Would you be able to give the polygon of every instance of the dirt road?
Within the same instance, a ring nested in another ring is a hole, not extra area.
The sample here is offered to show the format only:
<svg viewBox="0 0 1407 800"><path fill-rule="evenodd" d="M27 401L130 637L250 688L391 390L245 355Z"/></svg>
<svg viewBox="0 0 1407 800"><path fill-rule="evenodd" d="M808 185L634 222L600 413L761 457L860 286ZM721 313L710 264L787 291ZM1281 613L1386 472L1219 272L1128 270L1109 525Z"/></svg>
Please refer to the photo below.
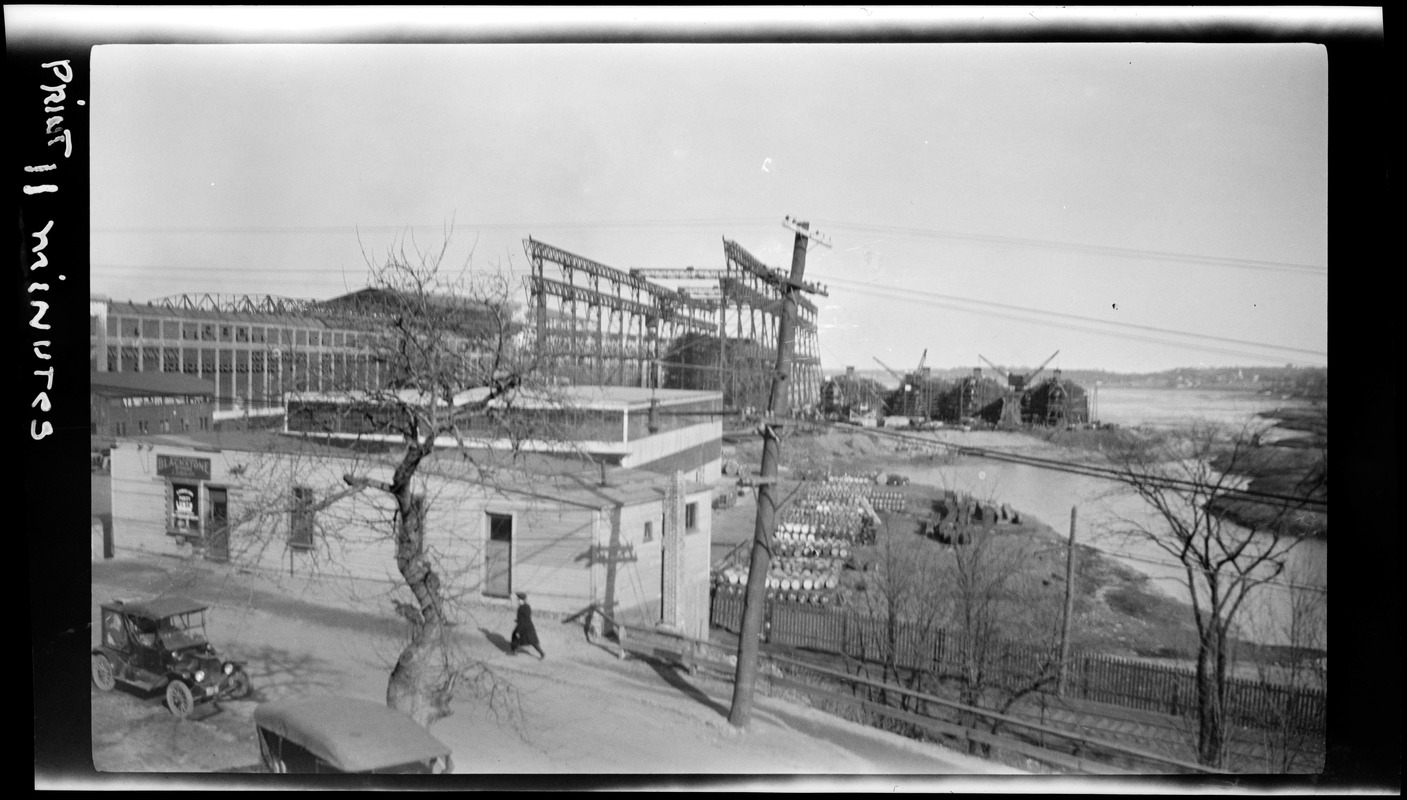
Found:
<svg viewBox="0 0 1407 800"><path fill-rule="evenodd" d="M751 729L738 733L725 720L732 687L636 659L618 660L614 654L586 641L580 626L541 621L539 629L548 658L509 655L505 639L512 623L508 609L483 609L461 631L466 648L517 698L518 721L491 714L482 700L462 691L452 716L435 724L432 732L453 748L457 773L508 775L916 776L1020 774L1006 767L840 720L790 703L759 697ZM144 697L121 690L93 694L93 758L99 771L143 773L238 770L258 761L250 714L260 700L329 691L373 699L383 698L386 676L399 650L401 627L370 590L352 598L344 585L281 581L206 564L155 558L125 557L93 566L93 615L102 600L172 591L212 603L209 638L229 657L246 661L257 691L252 701L227 702L195 719L176 721L165 712L159 697ZM894 787L915 787L912 776Z"/></svg>

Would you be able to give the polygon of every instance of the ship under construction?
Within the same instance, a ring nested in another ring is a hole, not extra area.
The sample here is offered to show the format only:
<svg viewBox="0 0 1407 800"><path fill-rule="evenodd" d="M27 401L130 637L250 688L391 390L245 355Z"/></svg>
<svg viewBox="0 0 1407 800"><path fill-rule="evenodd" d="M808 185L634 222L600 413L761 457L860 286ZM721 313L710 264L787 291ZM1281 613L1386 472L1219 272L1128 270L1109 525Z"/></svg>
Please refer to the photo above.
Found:
<svg viewBox="0 0 1407 800"><path fill-rule="evenodd" d="M973 368L971 373L950 381L933 376L926 362L927 350L916 368L903 374L876 358L876 362L899 384L891 390L871 378L858 375L853 367L823 383L821 413L834 420L865 421L883 416L906 418L917 424L940 422L947 424L981 423L1002 427L1030 426L1061 427L1087 424L1090 420L1088 397L1083 387L1068 379L1057 368L1046 378L1037 380L1058 351L1031 373L1008 371L979 356L997 377L985 373L981 367Z"/></svg>

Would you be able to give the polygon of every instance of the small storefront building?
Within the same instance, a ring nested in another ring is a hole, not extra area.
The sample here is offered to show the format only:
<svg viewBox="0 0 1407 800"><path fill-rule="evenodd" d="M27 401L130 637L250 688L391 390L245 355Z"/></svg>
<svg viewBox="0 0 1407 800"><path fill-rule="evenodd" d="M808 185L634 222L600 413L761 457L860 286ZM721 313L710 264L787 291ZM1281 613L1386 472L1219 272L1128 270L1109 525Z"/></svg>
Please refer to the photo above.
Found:
<svg viewBox="0 0 1407 800"><path fill-rule="evenodd" d="M480 602L507 603L518 590L530 593L535 611L558 615L576 614L594 603L611 609L624 624L665 624L691 637L707 635L712 487L672 475L608 465L576 455L446 449L425 460L416 474L415 491L424 501L426 541L447 594ZM389 481L400 451L388 443L335 446L285 434L250 432L224 434L119 438L110 453L113 539L116 549L226 561L254 569L399 584L394 552L395 504L383 490L348 484L345 475L373 483Z"/></svg>

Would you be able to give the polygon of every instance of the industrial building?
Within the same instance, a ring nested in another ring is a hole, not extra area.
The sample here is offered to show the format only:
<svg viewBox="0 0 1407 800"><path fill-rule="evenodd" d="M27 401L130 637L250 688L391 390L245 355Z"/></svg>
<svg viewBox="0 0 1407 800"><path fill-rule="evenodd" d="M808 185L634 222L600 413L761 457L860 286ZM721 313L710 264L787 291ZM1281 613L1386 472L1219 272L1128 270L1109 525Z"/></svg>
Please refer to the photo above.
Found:
<svg viewBox="0 0 1407 800"><path fill-rule="evenodd" d="M119 436L208 431L213 429L214 385L210 382L182 374L111 373L93 371L90 376L90 434L100 441Z"/></svg>
<svg viewBox="0 0 1407 800"><path fill-rule="evenodd" d="M265 296L205 295L181 295L146 303L118 302L99 297L90 298L90 366L95 373L190 376L212 384L215 419L251 414L281 414L285 391L328 391L345 386L351 376L368 385L380 385L379 367L364 345L376 327L372 321L352 314L335 300L322 302Z"/></svg>
<svg viewBox="0 0 1407 800"><path fill-rule="evenodd" d="M529 284L532 345L555 373L575 382L596 385L712 389L722 393L727 408L764 407L775 367L782 294L788 275L759 261L738 243L723 239L723 269L634 269L627 272L530 238L523 243L532 269ZM816 306L798 292L796 330L787 394L778 413L817 407L820 401L821 382ZM702 346L691 346L685 358L670 346L689 337L702 337ZM653 281L676 283L675 289Z"/></svg>

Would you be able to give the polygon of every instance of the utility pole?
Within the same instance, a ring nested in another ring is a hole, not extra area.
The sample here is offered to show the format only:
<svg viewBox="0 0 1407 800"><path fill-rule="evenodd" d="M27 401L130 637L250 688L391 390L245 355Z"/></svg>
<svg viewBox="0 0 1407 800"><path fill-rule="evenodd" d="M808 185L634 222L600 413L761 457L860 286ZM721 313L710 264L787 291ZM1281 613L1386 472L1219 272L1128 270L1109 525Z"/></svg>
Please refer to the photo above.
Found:
<svg viewBox="0 0 1407 800"><path fill-rule="evenodd" d="M728 720L735 728L746 728L750 721L758 667L758 656L766 605L766 586L776 522L776 490L781 422L776 416L777 408L787 397L797 310L796 291L818 291L803 282L808 241L815 240L828 247L828 242L809 230L809 222L787 219L786 226L795 231L793 255L789 279L775 284L782 294L783 312L778 326L776 370L773 376L767 411L760 426L763 443L761 473L758 479L757 511L738 649L734 689Z"/></svg>
<svg viewBox="0 0 1407 800"><path fill-rule="evenodd" d="M1065 696L1066 670L1069 646L1069 634L1074 602L1074 590L1076 559L1075 539L1076 533L1076 515L1077 507L1072 506L1071 513L1067 561L1064 616L1062 623L1057 691L1057 696Z"/></svg>

